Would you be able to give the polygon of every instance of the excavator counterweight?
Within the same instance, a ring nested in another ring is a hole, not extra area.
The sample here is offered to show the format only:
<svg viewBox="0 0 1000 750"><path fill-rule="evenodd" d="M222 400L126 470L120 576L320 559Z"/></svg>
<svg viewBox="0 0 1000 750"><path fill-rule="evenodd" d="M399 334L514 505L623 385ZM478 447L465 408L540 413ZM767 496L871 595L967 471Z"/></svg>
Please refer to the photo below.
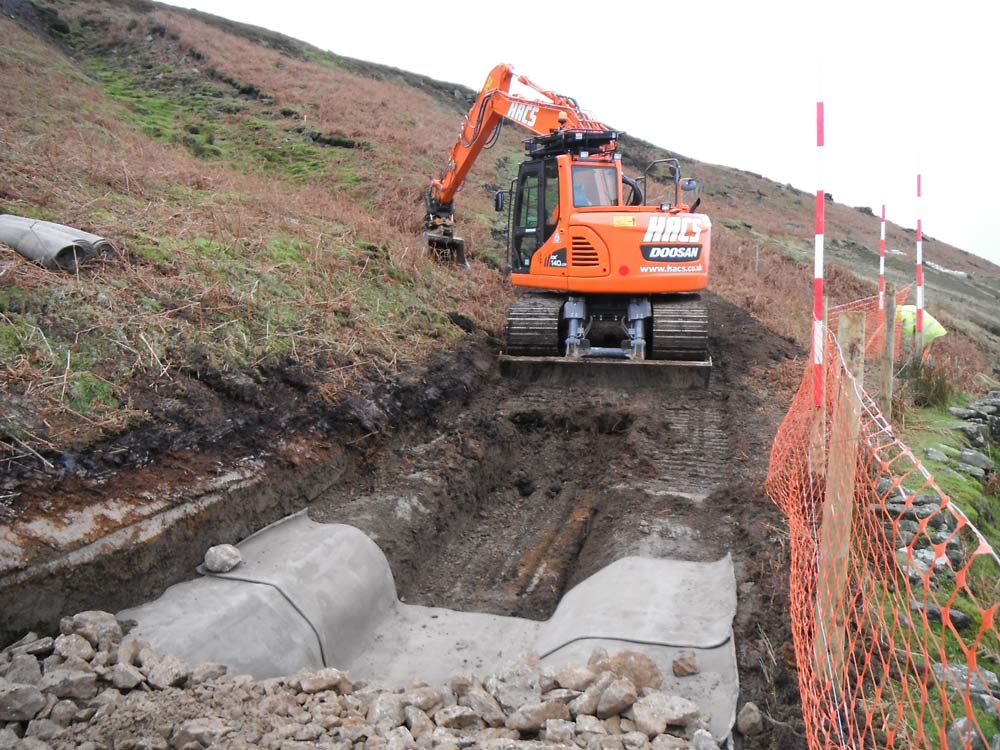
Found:
<svg viewBox="0 0 1000 750"><path fill-rule="evenodd" d="M708 349L709 320L706 308L698 293L708 286L711 227L710 218L681 201L681 191L697 188L693 180L682 180L677 159L658 159L637 179L624 175L617 147L621 134L583 112L574 99L542 89L506 65L495 66L470 110L443 174L432 182L427 197L424 236L437 257L466 264L465 243L454 234L454 198L480 153L494 143L504 122L511 122L534 133L524 141L526 156L511 190L498 194L498 211L507 203L511 282L520 295L508 312L504 368L511 374L523 369L518 364L550 363L575 372L617 364L687 372L682 381L703 382L712 365ZM650 171L659 163L668 165L673 184L672 200L649 203ZM534 90L542 99L530 99L509 93L514 79Z"/></svg>

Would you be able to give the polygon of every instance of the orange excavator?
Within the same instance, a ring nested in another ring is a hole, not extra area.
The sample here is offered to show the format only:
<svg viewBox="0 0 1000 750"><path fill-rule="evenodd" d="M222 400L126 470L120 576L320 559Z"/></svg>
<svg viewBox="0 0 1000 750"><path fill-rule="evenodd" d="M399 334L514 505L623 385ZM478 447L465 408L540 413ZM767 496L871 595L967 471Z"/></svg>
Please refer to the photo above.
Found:
<svg viewBox="0 0 1000 750"><path fill-rule="evenodd" d="M432 182L428 195L424 237L429 247L440 256L466 263L464 242L454 234L454 199L481 152L495 143L505 120L535 133L524 141L527 157L510 189L495 193L497 211L508 203L508 239L512 283L521 293L507 314L505 355L510 358L608 358L636 362L660 359L710 368L707 309L697 293L708 287L711 223L708 217L680 200L682 191L698 189L694 179L682 180L677 159L656 159L637 180L623 174L617 146L621 134L584 113L574 99L539 87L504 63L493 68L469 113L444 173ZM667 164L673 179L673 201L646 205L650 172L658 164ZM510 93L514 79L541 95L539 100Z"/></svg>

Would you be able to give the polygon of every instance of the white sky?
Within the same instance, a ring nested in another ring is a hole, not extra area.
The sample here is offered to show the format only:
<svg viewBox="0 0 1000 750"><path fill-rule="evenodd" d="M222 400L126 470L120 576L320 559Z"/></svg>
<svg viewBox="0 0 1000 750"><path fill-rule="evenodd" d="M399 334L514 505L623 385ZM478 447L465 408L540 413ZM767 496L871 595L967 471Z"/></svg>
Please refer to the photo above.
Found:
<svg viewBox="0 0 1000 750"><path fill-rule="evenodd" d="M357 2L327 3L288 0L174 0L176 4L269 28L343 55L386 64L479 89L493 64L507 62L542 86L575 97L584 108L609 125L695 159L745 169L811 192L816 188L815 108L821 75L826 112L824 187L839 203L871 207L877 215L885 202L889 221L916 227L916 172L924 174L922 210L924 233L1000 263L1000 237L993 225L1000 196L1000 152L995 141L1000 127L1000 5L993 0L912 1L848 0L678 0L601 2L554 0Z"/></svg>

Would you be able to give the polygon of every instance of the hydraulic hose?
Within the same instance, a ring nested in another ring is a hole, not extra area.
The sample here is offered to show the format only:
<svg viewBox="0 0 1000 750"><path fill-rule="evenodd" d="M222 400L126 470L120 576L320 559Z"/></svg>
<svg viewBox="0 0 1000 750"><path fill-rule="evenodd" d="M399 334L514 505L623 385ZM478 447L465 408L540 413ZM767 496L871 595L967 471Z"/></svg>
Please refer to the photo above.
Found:
<svg viewBox="0 0 1000 750"><path fill-rule="evenodd" d="M626 185L632 188L632 193L629 201L626 205L634 206L643 205L644 201L644 197L642 189L639 183L634 179L623 174L622 177L622 182Z"/></svg>

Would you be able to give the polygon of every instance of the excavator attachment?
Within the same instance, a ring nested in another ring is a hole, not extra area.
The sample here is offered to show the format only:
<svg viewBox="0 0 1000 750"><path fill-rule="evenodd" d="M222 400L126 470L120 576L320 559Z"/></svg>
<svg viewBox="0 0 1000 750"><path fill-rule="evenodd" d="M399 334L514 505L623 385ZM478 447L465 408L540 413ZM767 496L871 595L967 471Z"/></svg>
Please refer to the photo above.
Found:
<svg viewBox="0 0 1000 750"><path fill-rule="evenodd" d="M470 266L465 250L465 243L463 239L447 235L434 230L427 230L420 235L422 242L428 254L437 261L445 263L452 263L466 267Z"/></svg>
<svg viewBox="0 0 1000 750"><path fill-rule="evenodd" d="M470 265L466 256L464 239L454 236L454 211L451 203L443 203L431 191L425 194L426 210L424 221L424 231L421 235L421 240L429 256L438 262L452 263L466 267Z"/></svg>
<svg viewBox="0 0 1000 750"><path fill-rule="evenodd" d="M708 351L708 314L704 302L696 295L675 295L631 298L627 303L613 297L529 293L521 296L508 311L506 348L499 361L502 375L532 382L539 381L637 386L648 384L681 388L707 387L713 363Z"/></svg>

